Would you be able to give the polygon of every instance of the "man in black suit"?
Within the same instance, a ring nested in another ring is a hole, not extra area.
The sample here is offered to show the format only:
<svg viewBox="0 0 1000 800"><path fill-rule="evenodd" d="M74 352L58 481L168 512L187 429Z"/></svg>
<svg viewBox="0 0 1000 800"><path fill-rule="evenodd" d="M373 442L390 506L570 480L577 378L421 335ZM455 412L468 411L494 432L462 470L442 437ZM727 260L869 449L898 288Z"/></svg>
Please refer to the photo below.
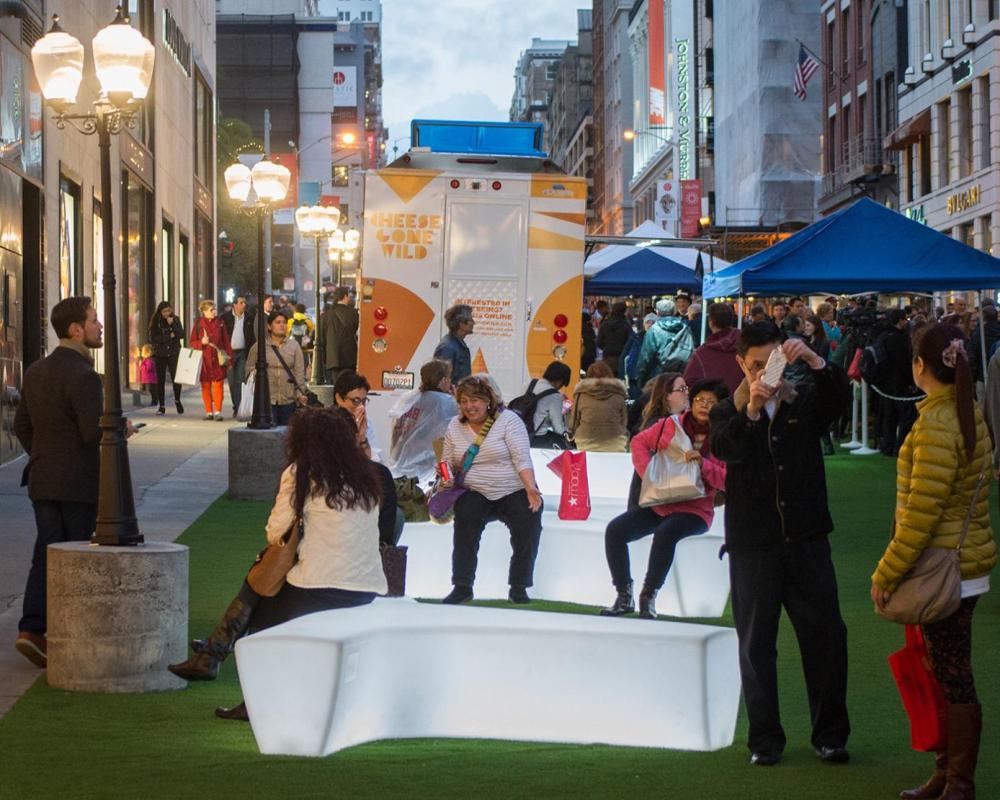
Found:
<svg viewBox="0 0 1000 800"><path fill-rule="evenodd" d="M95 528L99 481L99 421L102 414L102 382L93 365L90 349L103 347L102 327L89 297L68 297L57 304L49 316L60 343L47 357L31 365L24 375L22 394L15 414L14 433L30 457L21 484L27 485L36 518L37 536L25 592L16 649L38 666L46 666L46 546L67 541L88 541ZM128 423L129 435L136 430Z"/></svg>
<svg viewBox="0 0 1000 800"><path fill-rule="evenodd" d="M245 296L241 295L236 297L231 310L222 314L221 319L228 332L233 352L233 356L228 373L228 378L234 417L240 404L242 395L242 386L245 380L247 355L256 341L255 320L254 312L247 310L247 302Z"/></svg>
<svg viewBox="0 0 1000 800"><path fill-rule="evenodd" d="M317 346L321 349L326 382L329 386L335 384L340 372L357 370L359 313L352 305L352 300L349 288L341 286L334 290L334 303L323 311L317 327Z"/></svg>

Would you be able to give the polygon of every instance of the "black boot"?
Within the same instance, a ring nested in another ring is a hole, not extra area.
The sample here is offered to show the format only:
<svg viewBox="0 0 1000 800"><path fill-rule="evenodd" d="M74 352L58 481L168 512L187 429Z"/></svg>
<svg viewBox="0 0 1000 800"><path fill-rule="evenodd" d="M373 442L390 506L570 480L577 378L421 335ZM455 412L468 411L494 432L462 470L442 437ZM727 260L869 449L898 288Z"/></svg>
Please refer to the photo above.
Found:
<svg viewBox="0 0 1000 800"><path fill-rule="evenodd" d="M511 585L509 591L509 601L516 604L526 604L532 602L524 586Z"/></svg>
<svg viewBox="0 0 1000 800"><path fill-rule="evenodd" d="M657 614L655 604L655 599L658 593L658 589L652 588L645 584L639 596L639 608L638 617L645 619L657 619Z"/></svg>
<svg viewBox="0 0 1000 800"><path fill-rule="evenodd" d="M455 585L449 595L442 599L442 604L459 604L468 602L473 599L473 590L471 586Z"/></svg>
<svg viewBox="0 0 1000 800"><path fill-rule="evenodd" d="M223 719L248 722L249 719L245 704L242 700L238 705L230 708L221 707L217 707L214 712L217 717Z"/></svg>
<svg viewBox="0 0 1000 800"><path fill-rule="evenodd" d="M617 596L612 606L601 610L600 615L605 616L620 616L634 612L633 583L630 581L625 587L616 587L618 592Z"/></svg>
<svg viewBox="0 0 1000 800"><path fill-rule="evenodd" d="M175 675L189 681L204 680L214 680L218 674L219 664L229 655L236 640L246 632L253 612L253 607L245 602L241 597L236 597L227 609L223 617L195 655L182 663L169 665L168 669Z"/></svg>

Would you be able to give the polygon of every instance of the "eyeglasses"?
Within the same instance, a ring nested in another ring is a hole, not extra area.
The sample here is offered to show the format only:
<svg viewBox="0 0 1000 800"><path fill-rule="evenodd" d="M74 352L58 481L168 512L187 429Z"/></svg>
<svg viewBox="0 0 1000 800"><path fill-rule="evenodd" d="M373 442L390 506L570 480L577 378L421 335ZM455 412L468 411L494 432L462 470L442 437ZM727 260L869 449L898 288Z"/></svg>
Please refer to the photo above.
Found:
<svg viewBox="0 0 1000 800"><path fill-rule="evenodd" d="M688 394L690 387L685 386L681 387L672 389L670 393L675 393Z"/></svg>
<svg viewBox="0 0 1000 800"><path fill-rule="evenodd" d="M370 399L366 397L362 398L350 397L345 398L352 403L356 407L367 405Z"/></svg>
<svg viewBox="0 0 1000 800"><path fill-rule="evenodd" d="M717 398L704 398L698 397L693 400L693 405L709 408L713 407L717 402Z"/></svg>

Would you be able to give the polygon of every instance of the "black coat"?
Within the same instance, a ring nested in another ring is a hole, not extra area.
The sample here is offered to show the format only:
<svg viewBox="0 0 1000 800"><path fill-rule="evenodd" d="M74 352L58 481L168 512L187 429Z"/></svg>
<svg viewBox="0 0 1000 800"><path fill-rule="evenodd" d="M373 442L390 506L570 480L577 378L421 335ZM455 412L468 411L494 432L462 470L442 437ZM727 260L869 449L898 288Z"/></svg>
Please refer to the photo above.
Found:
<svg viewBox="0 0 1000 800"><path fill-rule="evenodd" d="M356 369L358 353L357 337L359 324L359 315L357 310L351 306L343 303L336 303L322 312L318 327L318 344L323 350L324 368L329 369Z"/></svg>
<svg viewBox="0 0 1000 800"><path fill-rule="evenodd" d="M87 357L68 347L58 346L51 354L30 366L24 376L21 398L15 414L14 433L30 457L21 484L28 485L30 499L97 504L100 464L99 460L100 420L103 402L101 378Z"/></svg>
<svg viewBox="0 0 1000 800"><path fill-rule="evenodd" d="M745 413L750 394L745 381L732 398L719 403L712 410L710 421L711 452L727 464L725 522L727 548L734 551L759 549L828 534L833 528L828 502L820 436L848 407L850 396L846 374L837 367L828 364L824 369L812 372L812 379L793 387L785 381L781 390L782 399L772 422L765 411L755 423Z"/></svg>
<svg viewBox="0 0 1000 800"><path fill-rule="evenodd" d="M256 343L256 316L254 311L248 310L244 313L242 323L243 323L245 342L245 350L249 351L252 346ZM231 311L227 311L221 315L221 319L229 335L230 342L232 341L235 324L235 314Z"/></svg>
<svg viewBox="0 0 1000 800"><path fill-rule="evenodd" d="M972 330L970 346L968 357L974 380L985 381L985 377L982 368L982 352L980 343L981 339L979 326L977 324ZM987 362L990 357L990 351L993 345L1000 340L1000 322L989 321L984 323L986 339Z"/></svg>
<svg viewBox="0 0 1000 800"><path fill-rule="evenodd" d="M625 349L632 329L630 323L624 315L611 314L602 321L597 333L596 344L602 351L604 358L620 356Z"/></svg>
<svg viewBox="0 0 1000 800"><path fill-rule="evenodd" d="M913 394L914 383L912 375L912 359L911 338L908 332L901 331L893 328L885 332L882 336L882 341L885 347L888 358L888 367L886 379L880 386L886 393L899 397Z"/></svg>
<svg viewBox="0 0 1000 800"><path fill-rule="evenodd" d="M184 327L179 318L175 316L172 324L167 324L162 316L158 315L148 333L149 341L153 349L153 357L166 358L172 358L178 354L186 335Z"/></svg>

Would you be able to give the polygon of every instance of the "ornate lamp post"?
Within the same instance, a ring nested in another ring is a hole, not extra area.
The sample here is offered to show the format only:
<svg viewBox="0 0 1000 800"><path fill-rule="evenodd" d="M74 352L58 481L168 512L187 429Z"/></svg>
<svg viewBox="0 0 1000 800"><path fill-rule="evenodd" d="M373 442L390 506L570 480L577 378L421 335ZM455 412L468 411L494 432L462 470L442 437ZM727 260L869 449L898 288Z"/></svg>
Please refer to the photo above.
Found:
<svg viewBox="0 0 1000 800"><path fill-rule="evenodd" d="M353 228L347 230L339 229L335 230L329 239L328 254L331 261L336 259L336 285L340 287L342 280L342 267L343 261L352 261L360 241L360 232Z"/></svg>
<svg viewBox="0 0 1000 800"><path fill-rule="evenodd" d="M337 229L341 213L338 208L315 205L310 207L304 206L297 209L295 215L296 225L301 235L313 238L315 242L315 291L316 325L318 329L321 310L321 239L332 235ZM321 354L318 336L314 338L312 374L312 384L321 385L324 381L321 365Z"/></svg>
<svg viewBox="0 0 1000 800"><path fill-rule="evenodd" d="M274 427L271 414L265 347L267 332L263 308L265 278L264 269L264 218L270 214L274 204L283 200L288 190L291 175L287 168L264 157L250 168L241 163L232 164L223 172L229 198L242 204L241 210L257 218L258 234L258 264L257 356L255 368L256 374L252 415L247 427L251 429L269 429Z"/></svg>
<svg viewBox="0 0 1000 800"><path fill-rule="evenodd" d="M68 124L85 135L98 135L101 197L106 210L102 214L105 348L104 393L100 448L100 484L95 531L91 542L102 545L137 545L144 541L137 524L126 437L126 424L121 405L119 343L114 252L110 142L113 134L135 126L137 113L148 92L152 77L155 55L155 47L133 27L118 5L116 18L92 39L93 58L101 93L87 113L71 113L83 76L84 48L80 41L60 28L58 15L54 15L51 29L31 48L32 63L45 100L53 111L56 127L63 130Z"/></svg>

